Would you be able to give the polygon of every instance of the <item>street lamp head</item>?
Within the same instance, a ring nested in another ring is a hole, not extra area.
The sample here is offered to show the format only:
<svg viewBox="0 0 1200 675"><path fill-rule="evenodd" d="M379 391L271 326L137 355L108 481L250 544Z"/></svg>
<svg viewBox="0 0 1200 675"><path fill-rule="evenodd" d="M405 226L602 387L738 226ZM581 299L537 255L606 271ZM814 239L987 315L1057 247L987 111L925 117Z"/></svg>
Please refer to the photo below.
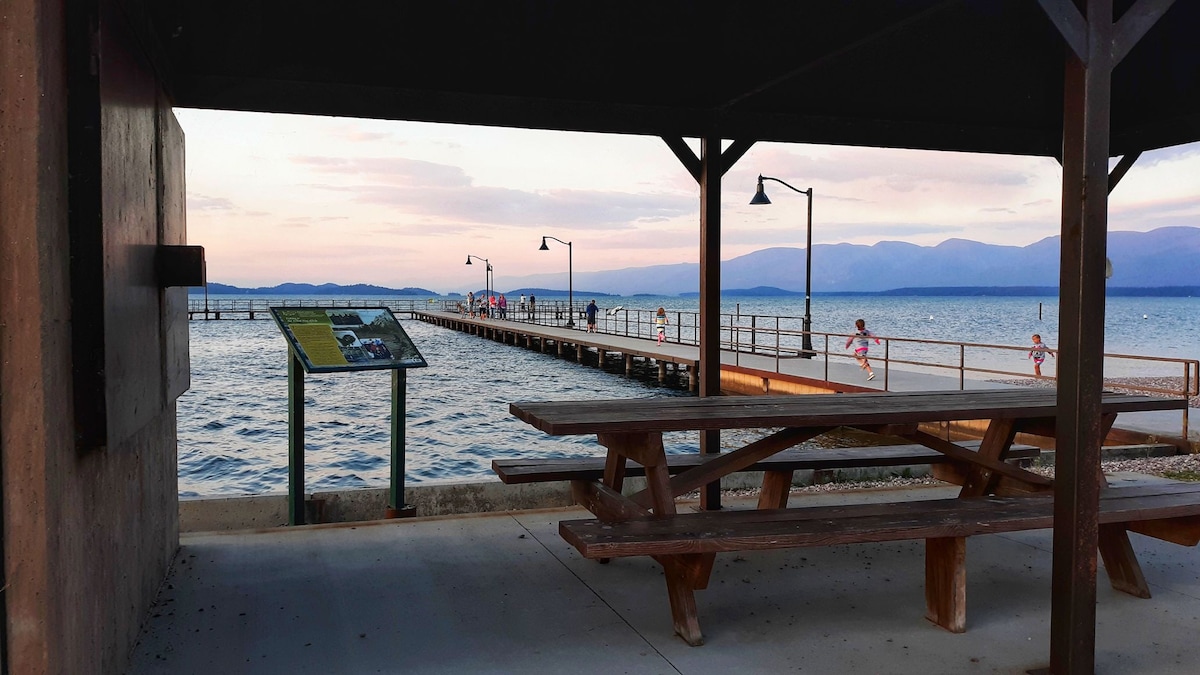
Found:
<svg viewBox="0 0 1200 675"><path fill-rule="evenodd" d="M549 249L545 236L543 236L542 239L541 244L538 250L543 251L548 251Z"/></svg>
<svg viewBox="0 0 1200 675"><path fill-rule="evenodd" d="M765 194L763 180L761 174L758 178L756 192L749 204L752 205L756 205L771 204L770 200Z"/></svg>
<svg viewBox="0 0 1200 675"><path fill-rule="evenodd" d="M471 257L468 254L468 256L465 263L467 265L472 265Z"/></svg>

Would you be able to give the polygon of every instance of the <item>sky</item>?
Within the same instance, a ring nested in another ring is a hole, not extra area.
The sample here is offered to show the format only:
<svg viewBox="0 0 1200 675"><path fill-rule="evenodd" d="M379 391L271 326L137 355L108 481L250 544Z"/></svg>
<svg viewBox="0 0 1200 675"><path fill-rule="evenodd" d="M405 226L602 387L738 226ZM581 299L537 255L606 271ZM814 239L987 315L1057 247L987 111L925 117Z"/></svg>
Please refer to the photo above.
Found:
<svg viewBox="0 0 1200 675"><path fill-rule="evenodd" d="M176 109L185 136L188 244L205 246L209 281L249 287L295 282L421 287L441 293L481 288L485 268L477 261L465 267L467 255L491 261L498 290L527 274L561 273L566 287L569 247L550 240L550 251L538 251L543 235L571 242L571 265L577 273L699 261L699 187L660 138L292 115ZM765 185L772 205L750 206L758 174L775 177L801 190L813 188L813 244L871 244L887 240L932 246L953 238L1021 247L1059 233L1061 169L1055 160L1046 158L757 142L724 176L722 202L722 260L770 247L805 247L807 197L768 180ZM1168 226L1200 226L1200 143L1144 153L1110 196L1109 231L1146 231ZM699 141L688 141L698 156Z"/></svg>

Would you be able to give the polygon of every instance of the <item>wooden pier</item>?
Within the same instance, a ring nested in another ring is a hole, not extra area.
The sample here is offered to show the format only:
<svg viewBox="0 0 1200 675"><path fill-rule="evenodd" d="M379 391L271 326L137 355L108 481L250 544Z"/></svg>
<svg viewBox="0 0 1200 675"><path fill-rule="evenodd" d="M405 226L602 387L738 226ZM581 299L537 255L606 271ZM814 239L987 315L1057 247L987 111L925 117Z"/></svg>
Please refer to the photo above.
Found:
<svg viewBox="0 0 1200 675"><path fill-rule="evenodd" d="M240 299L222 298L209 301L199 298L189 298L187 313L189 320L243 320L270 319L270 307L326 307L356 309L386 307L396 314L408 314L418 310L428 311L435 308L440 309L449 301L445 300L432 302L424 299L400 299L380 297L369 297L356 299L334 298L297 298L275 299L254 298Z"/></svg>
<svg viewBox="0 0 1200 675"><path fill-rule="evenodd" d="M636 359L657 365L659 381L666 381L671 370L680 375L686 372L689 391L694 391L698 385L699 351L696 346L666 342L659 344L652 340L601 333L589 333L582 329L550 326L511 320L467 318L455 312L414 311L410 313L416 319L442 327L494 340L506 344L522 346L546 353L554 349L559 356L566 357L573 353L576 360L582 363L585 353L594 352L602 365L611 354L623 355L626 375L632 374Z"/></svg>

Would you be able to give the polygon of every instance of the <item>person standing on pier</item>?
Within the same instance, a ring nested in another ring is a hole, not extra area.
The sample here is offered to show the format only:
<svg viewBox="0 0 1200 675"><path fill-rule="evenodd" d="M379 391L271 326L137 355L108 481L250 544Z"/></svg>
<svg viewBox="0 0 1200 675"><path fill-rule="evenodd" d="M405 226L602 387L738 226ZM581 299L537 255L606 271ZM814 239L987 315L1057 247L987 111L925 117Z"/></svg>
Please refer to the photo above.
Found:
<svg viewBox="0 0 1200 675"><path fill-rule="evenodd" d="M865 319L858 319L855 323L856 330L854 334L848 337L845 345L848 349L852 344L855 344L854 354L860 368L866 370L868 374L867 379L869 381L874 379L875 375L868 360L869 344L872 338L876 344L881 344L879 339L874 337L873 333L865 328Z"/></svg>
<svg viewBox="0 0 1200 675"><path fill-rule="evenodd" d="M507 303L505 295L501 294L497 302L497 307L499 314L499 318L502 320L506 320L507 316L506 314L507 310Z"/></svg>
<svg viewBox="0 0 1200 675"><path fill-rule="evenodd" d="M594 299L588 303L585 312L586 312L587 330L588 333L596 333L597 316L598 308Z"/></svg>
<svg viewBox="0 0 1200 675"><path fill-rule="evenodd" d="M535 319L535 304L536 300L535 295L531 294L529 297L528 315L528 319L532 321Z"/></svg>
<svg viewBox="0 0 1200 675"><path fill-rule="evenodd" d="M660 306L656 313L655 322L657 337L657 344L660 345L665 341L665 330L666 326L669 322L665 310L665 308Z"/></svg>
<svg viewBox="0 0 1200 675"><path fill-rule="evenodd" d="M519 315L526 315L526 297L524 293L521 293L519 300Z"/></svg>
<svg viewBox="0 0 1200 675"><path fill-rule="evenodd" d="M473 291L468 291L467 298L467 305L469 314L471 318L475 318L475 299Z"/></svg>
<svg viewBox="0 0 1200 675"><path fill-rule="evenodd" d="M1048 348L1042 341L1040 334L1032 334L1032 341L1031 350L1028 355L1028 358L1033 360L1035 377L1042 377L1041 366L1045 359L1048 352L1053 356L1053 351Z"/></svg>

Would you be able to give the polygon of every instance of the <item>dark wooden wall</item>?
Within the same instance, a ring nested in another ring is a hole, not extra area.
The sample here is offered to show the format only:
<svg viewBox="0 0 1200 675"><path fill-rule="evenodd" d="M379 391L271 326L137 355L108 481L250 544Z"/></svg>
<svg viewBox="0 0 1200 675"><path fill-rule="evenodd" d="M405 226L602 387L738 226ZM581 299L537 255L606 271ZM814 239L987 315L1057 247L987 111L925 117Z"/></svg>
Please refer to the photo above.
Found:
<svg viewBox="0 0 1200 675"><path fill-rule="evenodd" d="M0 294L0 485L3 489L4 636L7 673L122 673L146 610L150 605L178 547L175 398L187 388L186 289L160 289L155 269L156 247L163 243L184 244L183 137L145 45L126 24L130 9L113 1L12 0L0 25ZM98 51L68 52L68 34L97 33Z"/></svg>

